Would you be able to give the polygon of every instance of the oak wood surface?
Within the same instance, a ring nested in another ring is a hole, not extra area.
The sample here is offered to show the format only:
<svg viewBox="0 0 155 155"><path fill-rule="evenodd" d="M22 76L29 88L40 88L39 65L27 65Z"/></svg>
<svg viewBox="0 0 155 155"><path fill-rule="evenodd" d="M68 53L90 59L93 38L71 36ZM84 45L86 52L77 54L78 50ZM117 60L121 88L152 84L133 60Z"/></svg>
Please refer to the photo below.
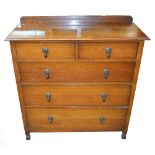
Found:
<svg viewBox="0 0 155 155"><path fill-rule="evenodd" d="M140 41L139 44L137 57L136 64L133 77L132 86L130 97L129 102L129 109L127 115L127 120L126 118L125 126L123 132L126 133L127 133L129 123L132 110L133 103L136 87L136 86L138 78L139 68L140 70L141 59L143 51L144 41Z"/></svg>
<svg viewBox="0 0 155 155"><path fill-rule="evenodd" d="M124 63L126 62L120 63L122 62L114 63L107 62L105 63L77 63L79 62L71 63L66 63L68 62L62 63L47 63L43 62L45 63L20 63L19 66L21 77L22 82L43 82L47 83L52 82L107 82L111 81L120 82L131 82L132 80L134 69L134 65L136 65L132 62ZM45 78L44 73L44 69L48 69L50 73L49 74L49 79ZM106 69L106 67L109 71L109 75L108 78L105 78L104 73L104 69Z"/></svg>
<svg viewBox="0 0 155 155"><path fill-rule="evenodd" d="M12 55L12 59L14 68L14 72L16 77L17 88L19 96L20 106L22 114L23 123L25 132L26 134L29 133L29 130L27 122L27 116L24 106L25 106L24 103L23 97L22 86L20 84L21 78L20 80L20 75L19 71L18 64L16 61L16 51L15 44L12 42L10 42L11 51Z"/></svg>
<svg viewBox="0 0 155 155"><path fill-rule="evenodd" d="M6 40L10 41L12 57L19 96L21 111L26 135L30 135L30 132L70 131L122 131L126 138L131 113L141 59L143 49L144 41L150 39L134 24L131 16L55 16L51 17L47 16L40 16L36 17L32 16L30 17L21 17L20 23L9 35ZM110 57L107 56L104 49L108 47L111 48ZM42 50L44 48L48 48L48 54L45 58ZM49 78L46 78L44 74L45 69L49 69ZM108 69L109 74L106 79L103 70ZM51 93L51 99L47 102L47 93ZM48 120L48 116L53 116L53 120L50 124ZM99 118L104 117L103 125L100 123ZM104 102L101 94L107 94Z"/></svg>
<svg viewBox="0 0 155 155"><path fill-rule="evenodd" d="M20 43L16 43L17 59L20 60L39 60L46 61L52 59L100 59L131 59L131 60L136 58L137 50L137 43L104 43L106 42L100 43L78 43L80 44L66 42L62 43L36 43L27 43L24 42ZM105 50L107 47L111 48L111 52L110 57L107 57ZM44 54L42 51L43 48L48 48L48 53L46 58L45 59Z"/></svg>
<svg viewBox="0 0 155 155"><path fill-rule="evenodd" d="M81 85L70 85L66 86L62 85L53 86L39 86L41 85L33 86L23 86L24 100L26 106L64 106L84 106L88 105L89 106L93 105L100 106L104 105L111 106L127 106L128 104L130 93L130 87L129 85L123 86L125 85L99 85L101 84L95 85L89 85L91 84L83 86ZM49 102L47 98L47 93L48 93L52 94ZM105 100L103 100L101 96L103 93L107 95Z"/></svg>
<svg viewBox="0 0 155 155"><path fill-rule="evenodd" d="M134 19L130 16L28 16L25 16L21 17L20 21L23 27L27 26L28 25L64 25L69 26L86 25L97 25L114 24L118 24L124 25L122 24L128 25L132 24L133 20Z"/></svg>
<svg viewBox="0 0 155 155"><path fill-rule="evenodd" d="M86 131L97 130L102 130L117 131L121 131L123 128L125 121L127 110L128 109L116 109L104 108L106 109L100 108L26 108L26 109L28 116L28 123L30 131L66 131L64 130L71 131L82 131L88 130ZM102 125L101 123L100 125L99 117L101 117L102 115L105 119L105 120ZM53 122L51 123L48 122L48 116L53 116Z"/></svg>
<svg viewBox="0 0 155 155"><path fill-rule="evenodd" d="M57 59L75 59L75 53L76 47L75 43L71 43L67 42L69 43L16 43L17 59L22 60L27 60L29 59L38 60ZM42 51L43 48L48 48L47 58L44 57L44 53Z"/></svg>
<svg viewBox="0 0 155 155"><path fill-rule="evenodd" d="M69 17L64 16L62 17L25 17L21 18L21 22L10 34L6 39L7 40L21 41L25 40L29 41L40 40L40 41L47 40L45 41L54 40L100 40L105 41L132 40L149 40L149 39L132 21L132 17L126 16L105 16L96 17L98 16L78 17L73 17L75 16Z"/></svg>
<svg viewBox="0 0 155 155"><path fill-rule="evenodd" d="M136 58L137 50L137 43L80 43L79 46L79 58L82 59L134 59ZM109 57L107 57L106 52L106 48L111 48L111 52Z"/></svg>

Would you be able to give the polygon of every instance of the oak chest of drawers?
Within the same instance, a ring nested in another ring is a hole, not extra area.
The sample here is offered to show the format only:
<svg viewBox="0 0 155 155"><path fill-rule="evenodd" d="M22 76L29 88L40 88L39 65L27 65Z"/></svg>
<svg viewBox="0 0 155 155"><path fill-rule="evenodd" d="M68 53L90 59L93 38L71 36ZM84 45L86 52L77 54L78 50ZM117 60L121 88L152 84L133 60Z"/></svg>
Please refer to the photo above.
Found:
<svg viewBox="0 0 155 155"><path fill-rule="evenodd" d="M144 41L150 39L134 24L131 16L55 16L51 17L22 17L20 23L10 34L7 38L10 42L13 62L18 90L26 138L28 141L30 138L30 132L46 132L69 131L122 131L122 138L125 139L128 128L129 121L132 108L137 79L140 65Z"/></svg>

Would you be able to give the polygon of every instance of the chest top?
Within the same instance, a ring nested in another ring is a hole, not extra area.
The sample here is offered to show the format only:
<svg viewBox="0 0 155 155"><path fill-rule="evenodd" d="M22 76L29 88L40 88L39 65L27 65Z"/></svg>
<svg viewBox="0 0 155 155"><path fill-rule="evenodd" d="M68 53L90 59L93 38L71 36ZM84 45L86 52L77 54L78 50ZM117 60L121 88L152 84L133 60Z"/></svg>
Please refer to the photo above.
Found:
<svg viewBox="0 0 155 155"><path fill-rule="evenodd" d="M84 40L93 41L97 40L98 41L121 41L123 40L128 41L149 40L149 39L133 22L133 20L131 16L45 16L35 16L27 17L29 16L25 17L21 17L20 22L20 23L10 34L7 38L6 40L15 41L27 40L28 41L43 40L47 41L70 40L68 41L75 40L80 41Z"/></svg>

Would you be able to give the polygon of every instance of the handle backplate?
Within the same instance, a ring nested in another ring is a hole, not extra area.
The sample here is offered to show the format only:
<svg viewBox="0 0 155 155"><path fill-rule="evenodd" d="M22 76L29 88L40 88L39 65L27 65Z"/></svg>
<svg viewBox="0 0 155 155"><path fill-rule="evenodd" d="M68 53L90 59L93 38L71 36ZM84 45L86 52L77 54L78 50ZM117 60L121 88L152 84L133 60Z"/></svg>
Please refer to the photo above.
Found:
<svg viewBox="0 0 155 155"><path fill-rule="evenodd" d="M103 102L105 102L107 97L107 94L105 93L101 93L101 97Z"/></svg>
<svg viewBox="0 0 155 155"><path fill-rule="evenodd" d="M50 102L52 95L51 93L46 93L45 96L47 97L47 101Z"/></svg>
<svg viewBox="0 0 155 155"><path fill-rule="evenodd" d="M109 58L111 54L112 50L110 47L107 47L105 50L105 51L107 58Z"/></svg>
<svg viewBox="0 0 155 155"><path fill-rule="evenodd" d="M48 54L48 50L49 52L48 48L43 48L42 51L44 55L45 58L47 58Z"/></svg>
<svg viewBox="0 0 155 155"><path fill-rule="evenodd" d="M49 69L45 69L44 71L44 75L46 79L48 79L50 75L50 73Z"/></svg>
<svg viewBox="0 0 155 155"><path fill-rule="evenodd" d="M103 124L105 120L105 117L104 116L100 116L99 119L100 124Z"/></svg>
<svg viewBox="0 0 155 155"><path fill-rule="evenodd" d="M109 75L109 69L105 68L103 72L104 72L104 76L106 80L107 79Z"/></svg>
<svg viewBox="0 0 155 155"><path fill-rule="evenodd" d="M51 115L49 115L48 118L48 122L51 123L53 122L54 117Z"/></svg>

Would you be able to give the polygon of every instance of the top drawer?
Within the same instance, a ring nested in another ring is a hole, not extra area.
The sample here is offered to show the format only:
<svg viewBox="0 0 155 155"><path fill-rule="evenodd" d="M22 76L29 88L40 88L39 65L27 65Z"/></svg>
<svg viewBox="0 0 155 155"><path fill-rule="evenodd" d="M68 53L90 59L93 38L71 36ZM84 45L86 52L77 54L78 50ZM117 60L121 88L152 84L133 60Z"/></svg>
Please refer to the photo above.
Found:
<svg viewBox="0 0 155 155"><path fill-rule="evenodd" d="M137 52L137 48L138 44L136 43L80 43L79 46L79 58L84 59L135 59L136 57Z"/></svg>
<svg viewBox="0 0 155 155"><path fill-rule="evenodd" d="M39 60L56 59L71 59L75 58L75 44L73 43L53 43L41 43L37 42L39 43L16 43L17 59L20 60Z"/></svg>

